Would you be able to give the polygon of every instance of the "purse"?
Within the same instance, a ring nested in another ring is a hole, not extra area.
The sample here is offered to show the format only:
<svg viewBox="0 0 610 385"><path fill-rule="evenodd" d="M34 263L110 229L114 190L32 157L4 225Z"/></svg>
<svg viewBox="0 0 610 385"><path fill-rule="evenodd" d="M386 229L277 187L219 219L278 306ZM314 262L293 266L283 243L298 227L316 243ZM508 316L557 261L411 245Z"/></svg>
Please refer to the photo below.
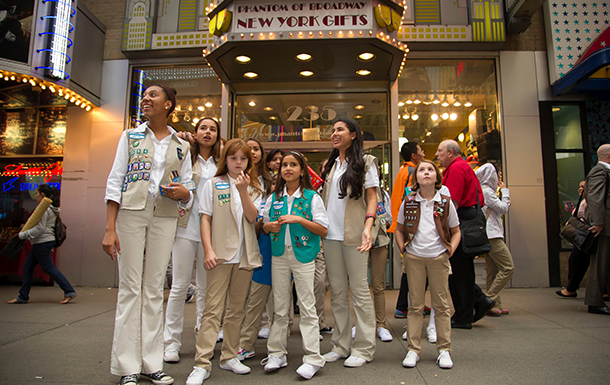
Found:
<svg viewBox="0 0 610 385"><path fill-rule="evenodd" d="M477 188L477 195L476 216L472 219L466 220L460 219L460 223L461 239L460 246L462 253L466 256L474 258L474 257L488 253L492 248L487 236L486 229L486 218L481 208L478 191Z"/></svg>
<svg viewBox="0 0 610 385"><path fill-rule="evenodd" d="M572 215L561 232L560 235L569 242L580 249L582 251L588 254L594 254L597 249L598 238L588 230L592 226L585 218L577 216L578 210L582 200L582 194Z"/></svg>

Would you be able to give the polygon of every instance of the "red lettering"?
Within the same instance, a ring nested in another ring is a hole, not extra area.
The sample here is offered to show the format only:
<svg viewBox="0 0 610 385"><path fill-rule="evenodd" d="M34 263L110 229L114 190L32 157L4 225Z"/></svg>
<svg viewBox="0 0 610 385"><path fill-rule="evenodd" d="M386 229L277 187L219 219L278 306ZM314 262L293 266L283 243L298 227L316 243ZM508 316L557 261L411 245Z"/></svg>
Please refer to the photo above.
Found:
<svg viewBox="0 0 610 385"><path fill-rule="evenodd" d="M238 28L242 27L243 28L247 28L247 24L246 21L240 19L239 18L237 22L237 26Z"/></svg>
<svg viewBox="0 0 610 385"><path fill-rule="evenodd" d="M367 21L366 15L360 15L359 17L360 21L360 25L362 26L368 24L368 19Z"/></svg>
<svg viewBox="0 0 610 385"><path fill-rule="evenodd" d="M320 26L320 24L318 20L318 16L310 16L309 22L309 26L311 27L316 26Z"/></svg>
<svg viewBox="0 0 610 385"><path fill-rule="evenodd" d="M333 21L333 17L329 15L328 15L323 18L322 23L326 26L332 26L334 25Z"/></svg>
<svg viewBox="0 0 610 385"><path fill-rule="evenodd" d="M297 18L294 16L290 17L289 17L287 21L287 25L290 27L296 27L298 23Z"/></svg>
<svg viewBox="0 0 610 385"><path fill-rule="evenodd" d="M258 20L262 27L271 27L271 26L273 19L274 18L268 19L259 18Z"/></svg>
<svg viewBox="0 0 610 385"><path fill-rule="evenodd" d="M308 26L307 21L308 23L308 18L305 16L299 16L298 19L298 26L300 27L304 27Z"/></svg>

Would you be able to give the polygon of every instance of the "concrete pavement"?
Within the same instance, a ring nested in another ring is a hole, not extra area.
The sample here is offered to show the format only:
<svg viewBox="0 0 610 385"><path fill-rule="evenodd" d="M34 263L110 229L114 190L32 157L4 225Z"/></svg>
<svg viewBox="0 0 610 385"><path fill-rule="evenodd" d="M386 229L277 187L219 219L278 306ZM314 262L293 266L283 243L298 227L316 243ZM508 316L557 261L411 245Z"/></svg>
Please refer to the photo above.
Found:
<svg viewBox="0 0 610 385"><path fill-rule="evenodd" d="M387 344L378 340L375 360L361 368L344 368L341 362L327 364L309 383L314 384L465 384L610 384L610 316L588 314L583 303L584 288L577 299L563 299L556 296L553 288L539 289L506 289L503 295L503 306L511 309L511 314L498 318L486 317L477 323L472 330L453 330L452 335L454 369L442 370L434 363L437 356L435 346L422 339L423 347L417 367L412 369L402 368L401 363L407 351L407 343L400 338L406 321L393 318L397 291L388 291L386 300L389 327L395 339ZM60 288L33 286L30 301L27 305L7 305L6 301L16 296L19 286L0 286L0 385L39 384L116 384L119 380L109 372L113 327L117 289L77 287L78 298L68 305L57 304L63 297ZM266 356L266 340L259 339L256 346L256 357L244 362L252 368L252 374L241 376L219 369L220 343L216 347L212 376L203 384L235 384L264 385L298 383L304 381L294 372L301 363L302 352L297 316L288 345L288 366L273 374L265 374L259 361ZM165 371L176 379L175 384L183 385L193 366L194 346L195 303L186 305L181 361L176 364L165 364ZM330 350L330 336L326 335L321 343L322 354ZM326 309L330 316L330 302L327 296ZM141 380L140 384L151 384L145 380Z"/></svg>

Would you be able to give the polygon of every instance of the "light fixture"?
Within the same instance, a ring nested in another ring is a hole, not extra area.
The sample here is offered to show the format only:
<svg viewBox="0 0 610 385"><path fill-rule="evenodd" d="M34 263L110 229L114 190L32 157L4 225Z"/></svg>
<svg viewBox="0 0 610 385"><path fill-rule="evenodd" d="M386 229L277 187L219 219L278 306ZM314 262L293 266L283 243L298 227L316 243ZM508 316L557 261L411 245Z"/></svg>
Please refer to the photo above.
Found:
<svg viewBox="0 0 610 385"><path fill-rule="evenodd" d="M472 104L468 96L466 96L466 102L464 104L465 107L471 107L472 105Z"/></svg>
<svg viewBox="0 0 610 385"><path fill-rule="evenodd" d="M360 115L354 115L354 118L356 119L360 119L364 116Z"/></svg>
<svg viewBox="0 0 610 385"><path fill-rule="evenodd" d="M236 61L241 64L247 64L251 62L251 58L247 56L243 55L240 55L235 58Z"/></svg>
<svg viewBox="0 0 610 385"><path fill-rule="evenodd" d="M448 98L447 100L447 96L446 93L441 104L444 107L448 107L449 105Z"/></svg>
<svg viewBox="0 0 610 385"><path fill-rule="evenodd" d="M256 106L256 103L253 101L251 101L247 104L252 107Z"/></svg>
<svg viewBox="0 0 610 385"><path fill-rule="evenodd" d="M404 106L405 103L401 101L398 103L399 108L400 107Z"/></svg>
<svg viewBox="0 0 610 385"><path fill-rule="evenodd" d="M433 102L432 101L430 98L428 93L427 92L426 97L423 101L423 104L425 105L429 105Z"/></svg>
<svg viewBox="0 0 610 385"><path fill-rule="evenodd" d="M434 112L431 116L431 120L436 121L439 119L439 115L435 113ZM428 135L431 133L426 134Z"/></svg>
<svg viewBox="0 0 610 385"><path fill-rule="evenodd" d="M355 108L353 109L360 110L361 110L365 108L364 105L357 105L353 107Z"/></svg>
<svg viewBox="0 0 610 385"><path fill-rule="evenodd" d="M457 95L454 96L454 101L453 106L456 107L460 107L461 105L461 101L460 103L459 96Z"/></svg>
<svg viewBox="0 0 610 385"><path fill-rule="evenodd" d="M194 124L197 124L200 119L196 117L197 118L193 118L192 121Z"/></svg>
<svg viewBox="0 0 610 385"><path fill-rule="evenodd" d="M180 120L177 114L174 112L172 115L172 122L174 123L178 123Z"/></svg>
<svg viewBox="0 0 610 385"><path fill-rule="evenodd" d="M214 105L213 104L208 97L207 99L206 97L205 107L210 108Z"/></svg>
<svg viewBox="0 0 610 385"><path fill-rule="evenodd" d="M245 72L243 76L248 79L256 79L258 76L258 74L253 72Z"/></svg>
<svg viewBox="0 0 610 385"><path fill-rule="evenodd" d="M310 77L314 75L315 74L311 71L305 70L300 72L300 76L305 77Z"/></svg>
<svg viewBox="0 0 610 385"><path fill-rule="evenodd" d="M360 76L367 76L371 74L371 71L364 69L362 69L355 72Z"/></svg>
<svg viewBox="0 0 610 385"><path fill-rule="evenodd" d="M415 96L414 104L420 104L421 102L421 101L418 95Z"/></svg>
<svg viewBox="0 0 610 385"><path fill-rule="evenodd" d="M410 105L414 103L413 102L409 97L406 101L406 104Z"/></svg>
<svg viewBox="0 0 610 385"><path fill-rule="evenodd" d="M464 141L464 137L465 137L463 132L462 132L458 135L458 139L461 143L462 142Z"/></svg>
<svg viewBox="0 0 610 385"><path fill-rule="evenodd" d="M266 107L264 107L263 110L268 111L273 111L273 108L268 106Z"/></svg>
<svg viewBox="0 0 610 385"><path fill-rule="evenodd" d="M415 110L411 116L411 119L415 121L419 119L419 113L418 115L417 110Z"/></svg>
<svg viewBox="0 0 610 385"><path fill-rule="evenodd" d="M274 120L278 119L277 118L276 116L270 116L269 119Z"/></svg>
<svg viewBox="0 0 610 385"><path fill-rule="evenodd" d="M313 57L309 54L305 53L300 53L302 54L298 54L296 57L297 60L304 62L310 61L312 58Z"/></svg>
<svg viewBox="0 0 610 385"><path fill-rule="evenodd" d="M439 104L440 104L440 100L438 96L439 95L435 93L433 98L432 103L436 105Z"/></svg>
<svg viewBox="0 0 610 385"><path fill-rule="evenodd" d="M364 62L373 60L377 57L374 54L366 52L359 55L358 54L358 58L360 61L364 61Z"/></svg>
<svg viewBox="0 0 610 385"><path fill-rule="evenodd" d="M203 112L205 109L206 108L202 105L200 105L196 108L200 111Z"/></svg>
<svg viewBox="0 0 610 385"><path fill-rule="evenodd" d="M450 115L450 119L454 121L457 119L457 114L455 113L451 113Z"/></svg>
<svg viewBox="0 0 610 385"><path fill-rule="evenodd" d="M405 120L411 119L410 118L410 116L407 110L404 115L401 117Z"/></svg>
<svg viewBox="0 0 610 385"><path fill-rule="evenodd" d="M188 109L183 118L183 120L187 122L191 121L191 119Z"/></svg>
<svg viewBox="0 0 610 385"><path fill-rule="evenodd" d="M449 117L449 113L445 112L441 115L441 116L443 120L447 120Z"/></svg>
<svg viewBox="0 0 610 385"><path fill-rule="evenodd" d="M552 110L552 112L558 112L562 109L559 107L553 107Z"/></svg>

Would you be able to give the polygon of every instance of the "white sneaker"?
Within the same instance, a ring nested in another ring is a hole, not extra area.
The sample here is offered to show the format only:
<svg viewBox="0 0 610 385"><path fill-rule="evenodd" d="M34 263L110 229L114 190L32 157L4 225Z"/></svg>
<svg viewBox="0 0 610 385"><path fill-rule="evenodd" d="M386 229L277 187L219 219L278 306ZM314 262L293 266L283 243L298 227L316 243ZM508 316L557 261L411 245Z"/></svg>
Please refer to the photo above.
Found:
<svg viewBox="0 0 610 385"><path fill-rule="evenodd" d="M255 357L255 352L253 351L248 351L240 347L238 350L237 357L239 361L244 361L242 360L249 359Z"/></svg>
<svg viewBox="0 0 610 385"><path fill-rule="evenodd" d="M224 370L229 370L235 373L236 374L246 374L250 373L251 369L247 366L241 363L237 358L234 358L227 361L223 364L222 362L219 366L219 367Z"/></svg>
<svg viewBox="0 0 610 385"><path fill-rule="evenodd" d="M177 349L166 349L164 353L164 361L170 363L180 362L179 352Z"/></svg>
<svg viewBox="0 0 610 385"><path fill-rule="evenodd" d="M323 355L323 357L327 363L335 362L340 359L343 358L337 353L333 351L331 351Z"/></svg>
<svg viewBox="0 0 610 385"><path fill-rule="evenodd" d="M354 327L356 326L352 327L352 332L351 330L352 334L352 339L354 339L356 335L356 327Z"/></svg>
<svg viewBox="0 0 610 385"><path fill-rule="evenodd" d="M223 331L222 328L219 332L217 339L217 342L219 342L223 341Z"/></svg>
<svg viewBox="0 0 610 385"><path fill-rule="evenodd" d="M433 327L428 327L427 330L427 334L428 342L432 343L436 343L437 341L437 336L436 329Z"/></svg>
<svg viewBox="0 0 610 385"><path fill-rule="evenodd" d="M258 334L258 338L264 339L268 339L270 333L270 329L268 328L261 328Z"/></svg>
<svg viewBox="0 0 610 385"><path fill-rule="evenodd" d="M453 366L453 364L449 351L445 350L441 350L438 357L436 361L440 368L447 369L451 369Z"/></svg>
<svg viewBox="0 0 610 385"><path fill-rule="evenodd" d="M393 340L393 338L391 334L388 329L382 327L378 327L377 330L379 337L380 338L382 342L389 342Z"/></svg>
<svg viewBox="0 0 610 385"><path fill-rule="evenodd" d="M188 377L186 381L186 385L200 385L204 382L203 381L210 377L210 372L205 369L198 367L194 367L193 370Z"/></svg>
<svg viewBox="0 0 610 385"><path fill-rule="evenodd" d="M304 363L296 370L297 374L298 374L303 378L308 380L312 378L317 372L322 367L306 363Z"/></svg>
<svg viewBox="0 0 610 385"><path fill-rule="evenodd" d="M319 340L322 341L323 341L324 338L323 338L322 334L319 334Z"/></svg>
<svg viewBox="0 0 610 385"><path fill-rule="evenodd" d="M267 358L262 360L261 363L265 365L264 368L265 372L272 372L287 366L287 362L286 355L282 355L282 357L280 357L276 355L269 355Z"/></svg>
<svg viewBox="0 0 610 385"><path fill-rule="evenodd" d="M346 367L354 367L352 368L360 367L366 364L368 362L364 359L359 357L353 356L350 356L345 360L344 365Z"/></svg>
<svg viewBox="0 0 610 385"><path fill-rule="evenodd" d="M405 340L407 340L408 336L407 335L407 331L405 331L402 335L402 339Z"/></svg>
<svg viewBox="0 0 610 385"><path fill-rule="evenodd" d="M402 363L403 366L408 368L412 368L416 366L416 365L419 360L419 355L413 351L409 351L406 356Z"/></svg>

